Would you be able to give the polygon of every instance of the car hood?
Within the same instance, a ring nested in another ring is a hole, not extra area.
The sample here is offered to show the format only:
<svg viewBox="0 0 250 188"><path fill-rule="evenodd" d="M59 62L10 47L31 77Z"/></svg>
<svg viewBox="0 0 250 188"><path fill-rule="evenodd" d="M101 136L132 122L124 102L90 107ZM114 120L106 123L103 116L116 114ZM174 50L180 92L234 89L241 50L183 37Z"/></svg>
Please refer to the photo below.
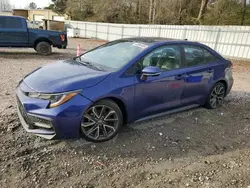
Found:
<svg viewBox="0 0 250 188"><path fill-rule="evenodd" d="M30 88L38 92L49 93L54 93L82 89L93 86L97 84L106 78L111 72L107 72L99 71L89 68L78 62L73 60L68 60L66 61L62 61L46 65L34 71L25 77L24 80L25 84Z"/></svg>

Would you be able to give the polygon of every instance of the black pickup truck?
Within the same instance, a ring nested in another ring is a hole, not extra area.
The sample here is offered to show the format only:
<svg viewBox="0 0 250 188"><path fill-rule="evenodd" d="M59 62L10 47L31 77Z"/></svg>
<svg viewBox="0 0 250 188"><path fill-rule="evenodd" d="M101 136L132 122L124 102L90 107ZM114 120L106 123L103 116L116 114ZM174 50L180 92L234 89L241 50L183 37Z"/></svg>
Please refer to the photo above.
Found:
<svg viewBox="0 0 250 188"><path fill-rule="evenodd" d="M0 47L21 47L34 48L39 54L44 55L50 55L52 52L52 46L61 49L66 49L67 45L67 34L64 32L53 31L38 29L34 29L28 28L27 20L25 18L16 16L0 16Z"/></svg>

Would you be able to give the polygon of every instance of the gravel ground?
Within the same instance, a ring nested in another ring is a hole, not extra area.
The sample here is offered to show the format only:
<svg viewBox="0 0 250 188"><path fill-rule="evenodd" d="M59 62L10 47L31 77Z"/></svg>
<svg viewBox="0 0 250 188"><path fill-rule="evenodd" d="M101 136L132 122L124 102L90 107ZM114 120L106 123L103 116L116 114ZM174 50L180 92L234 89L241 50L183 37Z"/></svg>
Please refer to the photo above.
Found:
<svg viewBox="0 0 250 188"><path fill-rule="evenodd" d="M68 58L75 55L77 44L81 44L83 50L89 49L104 42L102 41L83 39L71 39L67 50L55 50L53 55L46 57L38 56L33 49L0 49L0 90L0 149L0 188L17 187L21 188L58 187L72 188L79 187L83 188L108 187L155 187L197 187L201 188L236 187L250 187L250 86L250 62L234 61L234 73L235 83L232 91L221 108L214 110L207 110L203 108L198 108L148 121L132 124L124 128L116 138L109 142L96 144L89 143L82 139L78 140L57 140L51 141L27 134L20 125L16 114L15 93L15 88L19 80L38 66L55 62L56 60Z"/></svg>

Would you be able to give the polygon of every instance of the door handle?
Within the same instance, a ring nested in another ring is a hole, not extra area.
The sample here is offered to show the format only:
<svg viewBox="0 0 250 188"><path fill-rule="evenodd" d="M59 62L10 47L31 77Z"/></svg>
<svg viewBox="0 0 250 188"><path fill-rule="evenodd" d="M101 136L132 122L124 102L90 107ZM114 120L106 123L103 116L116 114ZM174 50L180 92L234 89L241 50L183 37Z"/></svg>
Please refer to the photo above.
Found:
<svg viewBox="0 0 250 188"><path fill-rule="evenodd" d="M177 75L176 77L175 75L175 80L180 80L185 79L185 75Z"/></svg>
<svg viewBox="0 0 250 188"><path fill-rule="evenodd" d="M208 72L209 73L213 73L214 71L212 68L208 69L207 73Z"/></svg>

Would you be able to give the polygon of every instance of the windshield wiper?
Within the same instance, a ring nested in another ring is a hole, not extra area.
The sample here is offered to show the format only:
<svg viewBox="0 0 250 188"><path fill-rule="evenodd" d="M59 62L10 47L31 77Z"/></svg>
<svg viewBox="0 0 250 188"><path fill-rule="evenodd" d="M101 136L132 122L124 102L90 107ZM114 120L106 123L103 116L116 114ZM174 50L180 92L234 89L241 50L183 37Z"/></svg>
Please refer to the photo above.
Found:
<svg viewBox="0 0 250 188"><path fill-rule="evenodd" d="M81 62L81 56L77 56L72 59L75 60L79 59Z"/></svg>
<svg viewBox="0 0 250 188"><path fill-rule="evenodd" d="M105 70L100 67L95 65L91 62L86 60L82 60L80 56L76 57L75 56L74 60L79 59L81 64L83 64L83 65L91 67L97 70L103 71Z"/></svg>
<svg viewBox="0 0 250 188"><path fill-rule="evenodd" d="M90 62L86 61L80 61L85 63L89 66L91 66L91 67L96 69L100 71L104 71L104 69L99 66L97 66Z"/></svg>

